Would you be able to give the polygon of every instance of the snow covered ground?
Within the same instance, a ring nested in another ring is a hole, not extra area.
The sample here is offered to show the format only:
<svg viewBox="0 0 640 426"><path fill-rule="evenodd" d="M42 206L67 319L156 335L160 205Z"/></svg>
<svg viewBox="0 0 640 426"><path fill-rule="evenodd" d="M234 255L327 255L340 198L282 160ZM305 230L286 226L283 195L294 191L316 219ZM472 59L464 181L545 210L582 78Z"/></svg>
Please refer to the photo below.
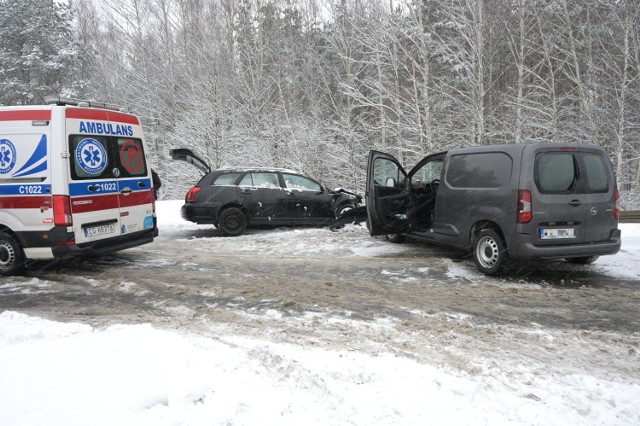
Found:
<svg viewBox="0 0 640 426"><path fill-rule="evenodd" d="M639 425L640 419L640 337L635 333L629 346L616 345L617 335L611 334L611 359L631 374L620 374L584 364L584 368L563 369L564 357L581 351L607 352L608 347L591 347L590 336L527 326L520 329L502 325L486 332L525 336L533 343L522 357L492 356L474 346L480 342L471 342L466 353L455 353L466 345L440 348L441 342L465 339L455 327L474 327L464 315L452 318L447 340L418 333L402 336L425 348L421 354L446 350L473 362L472 368L452 368L437 361L437 357L421 356L378 347L364 352L348 346L336 348L320 344L294 344L272 339L268 329L259 337L238 334L232 324L206 324L192 330L157 329L150 325L120 325L98 329L85 324L53 322L14 311L0 313L0 425L421 425ZM594 266L601 273L617 278L638 281L640 270L640 225L622 225L623 249L618 255L600 258ZM316 320L337 326L322 328L322 333L399 334L396 320L381 318L372 322L310 314ZM158 202L159 224L167 232L198 227L181 220L177 213L180 201ZM333 250L332 242L316 240L312 244L292 247L291 232L283 232L281 245L269 248L283 254L291 250L315 250L315 254ZM368 245L362 233L356 233L353 255L374 257L386 251L377 245ZM295 323L306 319L283 317L277 310L247 313ZM557 365L543 354L549 348L571 347L574 352L560 352ZM451 275L467 274L472 282L482 277L452 263ZM2 279L2 285L11 285L11 279ZM309 232L312 239L325 234Z"/></svg>

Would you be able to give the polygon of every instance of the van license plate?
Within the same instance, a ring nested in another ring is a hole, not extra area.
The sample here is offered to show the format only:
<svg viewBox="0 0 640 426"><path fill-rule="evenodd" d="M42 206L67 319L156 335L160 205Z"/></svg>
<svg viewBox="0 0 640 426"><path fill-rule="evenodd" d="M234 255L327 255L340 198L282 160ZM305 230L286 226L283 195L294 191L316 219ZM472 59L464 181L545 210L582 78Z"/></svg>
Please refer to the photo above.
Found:
<svg viewBox="0 0 640 426"><path fill-rule="evenodd" d="M102 225L90 227L83 228L84 234L86 238L101 236L113 233L115 233L116 229L115 224L105 224L107 225Z"/></svg>
<svg viewBox="0 0 640 426"><path fill-rule="evenodd" d="M571 239L575 238L574 228L556 228L550 229L540 228L540 239Z"/></svg>

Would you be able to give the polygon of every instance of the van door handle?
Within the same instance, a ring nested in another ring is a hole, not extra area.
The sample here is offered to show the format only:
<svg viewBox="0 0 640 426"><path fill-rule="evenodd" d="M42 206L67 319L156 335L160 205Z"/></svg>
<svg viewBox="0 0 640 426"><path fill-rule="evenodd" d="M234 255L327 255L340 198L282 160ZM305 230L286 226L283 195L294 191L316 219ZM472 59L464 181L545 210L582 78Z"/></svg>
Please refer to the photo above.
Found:
<svg viewBox="0 0 640 426"><path fill-rule="evenodd" d="M132 192L131 188L127 187L123 188L120 192L121 194L126 195L130 194Z"/></svg>
<svg viewBox="0 0 640 426"><path fill-rule="evenodd" d="M582 202L578 200L572 200L572 201L568 203L571 207L572 206L576 207L582 205Z"/></svg>

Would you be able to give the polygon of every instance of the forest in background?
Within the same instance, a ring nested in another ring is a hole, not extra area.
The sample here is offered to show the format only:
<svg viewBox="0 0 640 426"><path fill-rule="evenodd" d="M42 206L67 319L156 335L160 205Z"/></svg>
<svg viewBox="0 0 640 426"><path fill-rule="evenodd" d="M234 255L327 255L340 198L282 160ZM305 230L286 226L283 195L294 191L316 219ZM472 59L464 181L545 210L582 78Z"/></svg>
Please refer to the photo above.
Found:
<svg viewBox="0 0 640 426"><path fill-rule="evenodd" d="M71 0L0 0L0 105L41 104L49 94L108 102L125 106L141 117L146 133L148 158L163 180L169 198L181 198L198 177L198 172L188 164L172 162L167 152L174 147L192 147L214 167L236 165L286 167L302 171L330 185L363 191L368 150L375 149L393 153L408 169L426 154L451 148L484 144L545 141L594 143L606 148L614 165L625 209L640 207L640 2L634 0Z"/></svg>

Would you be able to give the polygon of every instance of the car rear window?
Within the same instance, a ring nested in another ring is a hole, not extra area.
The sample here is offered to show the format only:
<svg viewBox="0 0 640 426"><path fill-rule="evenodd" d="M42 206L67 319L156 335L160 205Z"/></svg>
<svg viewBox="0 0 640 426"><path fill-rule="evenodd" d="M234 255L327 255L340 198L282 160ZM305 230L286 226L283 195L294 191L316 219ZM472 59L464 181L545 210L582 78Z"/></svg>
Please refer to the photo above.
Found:
<svg viewBox="0 0 640 426"><path fill-rule="evenodd" d="M226 186L235 185L235 183L238 179L239 178L241 173L224 173L215 178L215 179L212 185L221 186Z"/></svg>
<svg viewBox="0 0 640 426"><path fill-rule="evenodd" d="M446 181L451 187L458 188L499 188L511 177L512 159L504 153L498 152L490 152L488 153L479 153L452 155L446 173Z"/></svg>
<svg viewBox="0 0 640 426"><path fill-rule="evenodd" d="M577 193L596 193L607 192L610 185L608 168L602 155L595 153L565 152L548 152L537 155L535 163L535 181L539 191L543 193Z"/></svg>

